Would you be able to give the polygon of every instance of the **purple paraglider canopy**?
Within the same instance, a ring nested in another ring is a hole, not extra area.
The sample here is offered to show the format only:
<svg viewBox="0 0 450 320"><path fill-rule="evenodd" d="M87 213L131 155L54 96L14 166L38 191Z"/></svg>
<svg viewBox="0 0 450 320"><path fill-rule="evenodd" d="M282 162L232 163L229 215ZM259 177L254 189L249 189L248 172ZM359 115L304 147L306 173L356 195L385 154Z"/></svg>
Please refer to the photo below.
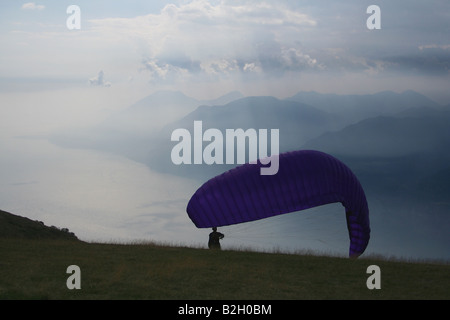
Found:
<svg viewBox="0 0 450 320"><path fill-rule="evenodd" d="M364 191L359 181L350 169L339 160L325 153L311 150L302 150L279 154L279 172L274 175L260 175L260 168L264 166L261 162L239 166L209 180L198 189L191 198L186 209L189 216L196 226L200 228L216 227L241 223L252 221L286 213L298 211L322 205L339 202L345 207L350 243L349 253L350 257L357 257L364 252L368 244L370 236L369 210Z"/></svg>

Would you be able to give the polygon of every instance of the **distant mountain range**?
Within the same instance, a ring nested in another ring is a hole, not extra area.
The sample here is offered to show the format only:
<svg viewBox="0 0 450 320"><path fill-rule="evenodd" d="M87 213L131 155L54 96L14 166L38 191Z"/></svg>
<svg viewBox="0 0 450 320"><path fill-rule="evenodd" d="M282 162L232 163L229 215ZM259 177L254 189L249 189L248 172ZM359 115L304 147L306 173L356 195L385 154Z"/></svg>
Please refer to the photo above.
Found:
<svg viewBox="0 0 450 320"><path fill-rule="evenodd" d="M440 110L425 108L419 109L409 109L404 112L391 116L378 116L373 118L369 118L348 126L336 132L330 132L309 141L303 147L312 148L318 148L331 153L338 154L358 156L370 156L375 157L379 156L392 157L396 157L413 154L424 153L437 153L441 154L450 152L448 147L450 144L450 108Z"/></svg>
<svg viewBox="0 0 450 320"><path fill-rule="evenodd" d="M216 99L206 100L199 100L188 96L178 91L158 91L142 99L123 111L108 117L104 122L99 125L105 129L114 130L127 133L140 133L144 134L153 133L161 129L166 124L178 120L180 116L187 114L195 110L198 106L205 105L212 106L225 104L243 97L241 93L236 91L231 92Z"/></svg>
<svg viewBox="0 0 450 320"><path fill-rule="evenodd" d="M406 91L402 93L395 93L391 91L385 91L374 94L356 95L321 94L316 92L300 92L288 99L310 105L324 111L329 112L339 117L345 118L347 123L354 123L364 119L383 115L386 116L393 115L408 109L425 107L438 108L439 105L425 96L413 91Z"/></svg>
<svg viewBox="0 0 450 320"><path fill-rule="evenodd" d="M315 149L330 153L346 161L369 187L380 192L388 190L404 190L417 193L419 186L433 191L437 178L442 189L450 191L449 183L442 181L440 172L445 175L450 171L450 150L450 106L442 106L413 90L401 93L385 92L369 95L342 95L301 92L287 99L279 99L268 96L244 97L236 91L215 100L199 101L178 92L165 91L152 94L93 128L87 128L63 132L51 137L51 141L61 145L80 148L90 148L118 153L144 163L154 170L197 179L203 181L230 168L235 165L176 165L171 162L171 150L177 144L170 139L174 129L183 128L193 133L193 121L202 121L203 129L216 128L223 132L227 129L280 129L280 152L298 149ZM441 191L442 196L450 197Z"/></svg>

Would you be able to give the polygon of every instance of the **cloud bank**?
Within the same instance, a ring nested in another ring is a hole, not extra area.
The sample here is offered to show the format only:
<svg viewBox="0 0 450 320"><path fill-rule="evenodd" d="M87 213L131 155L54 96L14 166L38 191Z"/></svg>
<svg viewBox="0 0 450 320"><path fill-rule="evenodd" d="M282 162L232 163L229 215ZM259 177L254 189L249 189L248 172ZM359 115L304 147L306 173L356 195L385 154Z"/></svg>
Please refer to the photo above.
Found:
<svg viewBox="0 0 450 320"><path fill-rule="evenodd" d="M214 91L216 96L236 89L249 94L268 93L282 97L292 94L301 89L341 93L367 93L385 90L402 91L412 89L439 97L446 102L450 99L446 89L450 74L450 52L448 14L450 7L449 1L433 0L427 2L412 0L387 1L381 0L377 3L381 8L381 30L371 31L366 28L367 4L346 0L337 3L321 0L308 3L285 0L275 1L194 0L184 1L143 3L138 6L127 2L106 5L112 14L104 13L105 6L80 1L83 23L82 29L75 32L68 31L64 23L65 12L56 12L54 6L45 6L31 2L23 5L21 10L46 10L46 20L36 16L26 23L11 24L0 35L4 44L4 51L0 57L1 74L28 77L66 78L89 79L99 66L108 74L108 79L116 84L128 82L132 78L134 84L150 85L154 90L173 89L200 95ZM98 85L99 77L91 78L91 85ZM32 47L33 59L28 57Z"/></svg>
<svg viewBox="0 0 450 320"><path fill-rule="evenodd" d="M33 2L30 2L23 4L21 8L25 10L41 10L45 9L45 6L43 5L38 5Z"/></svg>
<svg viewBox="0 0 450 320"><path fill-rule="evenodd" d="M104 80L104 72L101 70L96 77L90 78L88 81L89 85L94 86L110 87L111 86L111 82L107 81Z"/></svg>
<svg viewBox="0 0 450 320"><path fill-rule="evenodd" d="M450 53L448 44L424 44L420 35L413 36L404 47L398 50L398 40L392 38L399 32L398 22L392 23L393 30L370 34L365 26L366 13L361 6L360 21L344 21L345 17L358 12L354 8L348 12L332 12L324 6L325 14L319 15L308 7L294 6L287 2L219 1L195 0L177 5L168 3L160 12L129 18L90 19L93 32L97 32L105 38L132 46L139 55L139 71L146 75L152 83L187 81L200 78L210 80L253 77L282 76L288 73L356 73L369 76L391 73L449 76ZM384 26L389 25L393 9L388 7ZM383 47L396 50L379 50Z"/></svg>
<svg viewBox="0 0 450 320"><path fill-rule="evenodd" d="M213 78L218 76L225 77L238 74L247 74L297 69L298 70L321 68L320 63L300 44L292 41L291 35L295 33L300 34L305 30L314 29L318 22L310 16L300 11L293 11L286 7L277 3L246 3L234 5L224 1L214 4L204 0L198 0L178 6L171 4L167 5L157 14L150 14L133 18L115 18L91 20L93 30L118 41L132 41L132 45L136 46L141 56L141 71L146 71L153 80L172 80L181 76L203 75Z"/></svg>

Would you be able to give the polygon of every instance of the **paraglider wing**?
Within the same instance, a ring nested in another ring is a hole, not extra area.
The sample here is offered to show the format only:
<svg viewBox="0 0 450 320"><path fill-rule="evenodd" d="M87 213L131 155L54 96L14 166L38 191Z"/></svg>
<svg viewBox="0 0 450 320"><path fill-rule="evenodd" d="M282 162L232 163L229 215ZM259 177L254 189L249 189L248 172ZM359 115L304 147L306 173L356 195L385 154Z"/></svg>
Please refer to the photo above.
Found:
<svg viewBox="0 0 450 320"><path fill-rule="evenodd" d="M244 164L215 177L203 184L192 196L187 206L187 213L196 226L200 228L216 227L246 222L310 208L331 203L340 202L345 208L350 241L349 256L356 257L363 253L368 244L370 235L369 211L364 191L359 181L347 166L332 156L321 152L308 150L303 150L284 153L279 155L279 172L274 175L260 175L260 169L263 165L259 161L255 164Z"/></svg>

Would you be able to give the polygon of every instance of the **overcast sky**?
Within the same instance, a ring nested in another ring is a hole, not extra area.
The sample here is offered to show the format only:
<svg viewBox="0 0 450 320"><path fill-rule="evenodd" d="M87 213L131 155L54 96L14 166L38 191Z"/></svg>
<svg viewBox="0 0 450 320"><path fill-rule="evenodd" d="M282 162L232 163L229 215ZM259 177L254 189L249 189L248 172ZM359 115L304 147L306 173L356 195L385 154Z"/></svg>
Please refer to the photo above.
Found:
<svg viewBox="0 0 450 320"><path fill-rule="evenodd" d="M79 83L109 87L125 83L144 83L154 90L168 88L181 90L198 98L208 98L237 89L245 94L287 96L302 90L342 93L370 93L385 90L401 91L411 89L419 91L442 103L450 103L450 95L445 92L450 83L450 2L446 0L346 1L209 1L205 0L183 1L77 1L81 14L81 30L69 30L65 24L70 15L65 12L72 1L3 1L0 5L0 39L2 46L0 57L0 85L4 92L13 83L36 81L56 84ZM365 12L371 3L381 7L381 30L367 30L366 21L370 15Z"/></svg>

